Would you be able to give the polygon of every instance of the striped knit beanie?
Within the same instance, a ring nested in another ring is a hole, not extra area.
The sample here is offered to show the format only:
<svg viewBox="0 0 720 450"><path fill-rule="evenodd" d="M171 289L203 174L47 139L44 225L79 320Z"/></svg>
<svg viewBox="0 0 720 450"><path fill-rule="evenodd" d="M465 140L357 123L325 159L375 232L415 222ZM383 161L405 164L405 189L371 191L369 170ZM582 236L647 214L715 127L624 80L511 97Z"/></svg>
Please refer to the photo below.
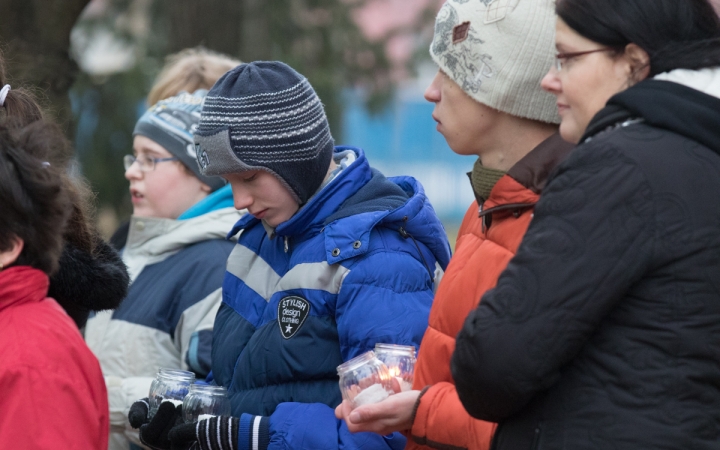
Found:
<svg viewBox="0 0 720 450"><path fill-rule="evenodd" d="M231 70L218 80L206 97L198 129L195 134L196 154L198 163L204 175L220 175L255 170L263 170L275 176L290 192L301 206L316 192L326 177L332 156L334 143L322 103L306 78L284 63L274 61L243 64Z"/></svg>
<svg viewBox="0 0 720 450"><path fill-rule="evenodd" d="M225 181L219 177L204 176L200 171L196 162L196 155L193 134L198 124L203 101L207 92L206 90L198 90L193 93L182 92L176 96L160 101L151 107L140 117L133 131L133 136L140 135L147 137L163 147L175 157L200 180L214 191L225 185Z"/></svg>
<svg viewBox="0 0 720 450"><path fill-rule="evenodd" d="M559 123L555 97L541 88L540 82L553 64L555 51L555 0L447 0L437 15L433 40L430 49L430 54L441 70L462 88L470 97L487 106L514 116L550 123Z"/></svg>

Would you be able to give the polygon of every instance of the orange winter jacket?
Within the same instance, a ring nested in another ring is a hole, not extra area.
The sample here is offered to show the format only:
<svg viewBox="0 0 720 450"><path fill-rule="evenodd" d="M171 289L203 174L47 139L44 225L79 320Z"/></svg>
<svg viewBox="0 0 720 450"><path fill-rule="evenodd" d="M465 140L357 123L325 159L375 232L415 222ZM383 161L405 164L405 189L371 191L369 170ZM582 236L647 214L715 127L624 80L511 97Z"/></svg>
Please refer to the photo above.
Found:
<svg viewBox="0 0 720 450"><path fill-rule="evenodd" d="M455 338L468 314L477 307L483 294L495 286L499 276L515 253L532 218L533 208L550 172L569 152L572 147L555 134L534 149L514 166L494 186L487 200L479 199L470 206L459 230L455 253L439 286L429 317L429 326L420 345L413 386L414 390L428 387L419 399L406 449L425 449L430 448L488 450L496 425L472 418L464 409L458 397L450 370L450 359L455 347Z"/></svg>

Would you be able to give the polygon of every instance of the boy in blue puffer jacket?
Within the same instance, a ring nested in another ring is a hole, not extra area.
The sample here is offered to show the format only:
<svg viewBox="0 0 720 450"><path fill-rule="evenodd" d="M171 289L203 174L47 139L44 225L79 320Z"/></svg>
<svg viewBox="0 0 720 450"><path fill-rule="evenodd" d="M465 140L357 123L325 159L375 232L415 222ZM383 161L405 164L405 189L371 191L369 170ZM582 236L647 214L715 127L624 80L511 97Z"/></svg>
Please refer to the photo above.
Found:
<svg viewBox="0 0 720 450"><path fill-rule="evenodd" d="M445 232L418 182L410 177L387 178L370 167L361 148L335 147L322 105L306 78L281 62L257 62L238 66L222 77L208 94L195 138L198 162L204 175L221 175L231 184L236 209L247 209L250 214L238 221L227 237L238 236L238 242L228 260L223 289L223 300L215 321L212 349L214 383L227 387L232 406L232 417L218 417L172 428L177 414L170 403L163 405L152 422L141 429L147 443L157 448L172 448L231 449L273 449L404 448L405 438L397 433L385 437L370 433L350 434L344 422L335 419L334 409L341 401L336 366L374 347L377 342L418 346L426 328L434 288L451 255Z"/></svg>

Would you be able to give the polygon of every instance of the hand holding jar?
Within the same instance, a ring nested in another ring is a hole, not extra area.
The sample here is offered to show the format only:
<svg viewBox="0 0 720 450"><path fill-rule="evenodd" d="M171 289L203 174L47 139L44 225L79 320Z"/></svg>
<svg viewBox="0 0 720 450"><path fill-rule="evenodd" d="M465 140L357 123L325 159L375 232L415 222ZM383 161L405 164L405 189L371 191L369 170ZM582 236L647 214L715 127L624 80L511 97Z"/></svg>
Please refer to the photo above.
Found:
<svg viewBox="0 0 720 450"><path fill-rule="evenodd" d="M183 402L183 418L185 423L192 423L218 416L229 416L231 413L231 407L226 388L221 386L208 385L204 384L193 384Z"/></svg>
<svg viewBox="0 0 720 450"><path fill-rule="evenodd" d="M190 387L195 382L195 377L194 373L177 369L160 368L156 376L156 379L152 382L148 398L148 404L149 410L147 418L151 420L162 402L167 401L171 402L176 406L182 404L183 400L189 391Z"/></svg>
<svg viewBox="0 0 720 450"><path fill-rule="evenodd" d="M373 351L368 351L338 366L339 384L343 399L348 401L355 407L381 401L394 393L392 386L392 379L387 368L375 355Z"/></svg>
<svg viewBox="0 0 720 450"><path fill-rule="evenodd" d="M393 394L411 389L413 377L415 360L415 348L411 346L405 346L390 344L377 344L374 351L370 351L360 355L338 366L339 383L343 399L349 401L353 408L367 404L378 403Z"/></svg>

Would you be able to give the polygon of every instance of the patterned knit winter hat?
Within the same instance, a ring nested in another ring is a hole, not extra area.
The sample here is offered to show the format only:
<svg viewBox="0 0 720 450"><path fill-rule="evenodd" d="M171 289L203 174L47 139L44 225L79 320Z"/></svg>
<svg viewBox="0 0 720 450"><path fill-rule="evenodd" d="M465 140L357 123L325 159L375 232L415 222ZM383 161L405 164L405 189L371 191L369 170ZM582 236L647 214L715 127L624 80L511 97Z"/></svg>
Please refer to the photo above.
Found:
<svg viewBox="0 0 720 450"><path fill-rule="evenodd" d="M263 170L275 176L291 193L297 202L302 205L317 191L327 174L333 151L334 143L323 107L320 100L307 79L282 62L253 62L236 67L220 78L209 92L204 105L195 139L198 163L204 175L221 175L252 170Z"/></svg>
<svg viewBox="0 0 720 450"><path fill-rule="evenodd" d="M430 49L430 54L439 67L471 97L484 105L515 116L551 123L559 123L555 97L541 89L540 82L552 65L555 51L555 21L554 0L447 0L436 17L434 36Z"/></svg>
<svg viewBox="0 0 720 450"><path fill-rule="evenodd" d="M173 155L199 179L210 187L213 191L225 185L223 178L204 176L200 171L196 161L193 134L200 119L200 112L207 90L199 90L192 94L183 92L173 97L160 101L147 110L138 121L132 135L142 135L156 142Z"/></svg>

